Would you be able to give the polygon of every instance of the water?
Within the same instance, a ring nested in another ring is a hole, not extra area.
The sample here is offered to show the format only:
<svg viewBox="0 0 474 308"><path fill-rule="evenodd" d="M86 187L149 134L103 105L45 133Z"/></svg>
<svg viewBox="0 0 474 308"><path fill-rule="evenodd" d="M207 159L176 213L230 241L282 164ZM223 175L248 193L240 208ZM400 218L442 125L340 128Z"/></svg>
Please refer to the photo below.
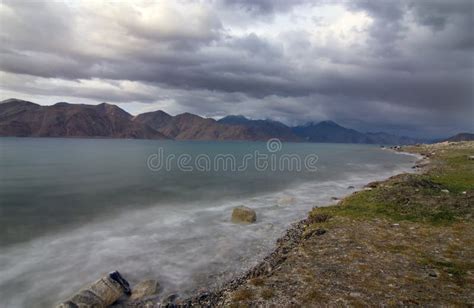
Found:
<svg viewBox="0 0 474 308"><path fill-rule="evenodd" d="M174 292L186 295L200 288L210 288L220 284L254 265L273 248L275 241L291 223L303 218L312 207L327 205L333 196L342 196L350 193L349 185L359 188L367 182L409 170L416 157L397 154L368 145L284 143L281 151L270 153L265 143L253 142L190 142L135 140L20 138L0 138L0 307L50 307L82 286L113 270L119 270L133 285L145 278L158 279L163 287L163 294ZM188 154L194 159L200 154L208 154L212 160L219 154L233 154L238 165L245 155L256 152L278 155L292 153L302 157L314 153L318 155L317 171L257 170L252 162L245 171L218 170L207 172L196 171L185 172L172 165L171 170L151 171L147 165L147 158L162 148L165 156ZM229 222L232 207L244 204L257 210L257 223L250 225L237 225Z"/></svg>

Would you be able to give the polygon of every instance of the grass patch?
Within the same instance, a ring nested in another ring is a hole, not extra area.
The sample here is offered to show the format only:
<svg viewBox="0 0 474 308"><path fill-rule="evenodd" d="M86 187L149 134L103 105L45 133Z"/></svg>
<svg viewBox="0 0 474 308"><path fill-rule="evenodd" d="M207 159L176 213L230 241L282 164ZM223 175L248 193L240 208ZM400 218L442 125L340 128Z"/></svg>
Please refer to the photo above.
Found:
<svg viewBox="0 0 474 308"><path fill-rule="evenodd" d="M261 291L261 296L262 298L267 300L273 297L274 295L274 291L272 289L266 288Z"/></svg>
<svg viewBox="0 0 474 308"><path fill-rule="evenodd" d="M309 304L314 304L327 302L328 298L327 297L322 291L316 288L311 288L304 294L302 298L304 303Z"/></svg>
<svg viewBox="0 0 474 308"><path fill-rule="evenodd" d="M232 296L233 301L243 301L250 300L254 298L254 293L249 289L241 289L239 290L238 290L233 293L233 298Z"/></svg>
<svg viewBox="0 0 474 308"><path fill-rule="evenodd" d="M430 257L425 257L420 260L421 264L438 270L446 273L460 285L464 285L466 281L465 280L468 271L472 269L472 264L466 264L459 262L451 261L437 260Z"/></svg>
<svg viewBox="0 0 474 308"><path fill-rule="evenodd" d="M405 174L393 177L386 181L371 186L372 190L366 190L355 193L341 201L337 206L313 209L309 216L313 223L326 222L328 217L336 215L348 217L354 219L370 219L382 217L396 222L405 221L425 223L435 226L445 226L466 218L470 219L474 214L473 208L474 176L474 161L467 158L474 154L474 143L432 147L434 146L411 147L409 151L434 153L430 159L434 167L425 174Z"/></svg>
<svg viewBox="0 0 474 308"><path fill-rule="evenodd" d="M414 190L411 183L398 183L401 185L395 185L387 187L381 187L368 191L362 191L346 198L337 206L313 209L312 215L336 215L348 217L355 219L371 219L379 217L383 217L397 222L404 221L428 223L434 225L448 225L456 221L458 217L461 217L472 211L468 199L461 196L446 196L435 189L426 189ZM415 177L419 177L416 175L409 175Z"/></svg>
<svg viewBox="0 0 474 308"><path fill-rule="evenodd" d="M255 286L263 286L264 284L264 280L262 278L256 277L258 278L254 278L249 281L250 283L251 284Z"/></svg>

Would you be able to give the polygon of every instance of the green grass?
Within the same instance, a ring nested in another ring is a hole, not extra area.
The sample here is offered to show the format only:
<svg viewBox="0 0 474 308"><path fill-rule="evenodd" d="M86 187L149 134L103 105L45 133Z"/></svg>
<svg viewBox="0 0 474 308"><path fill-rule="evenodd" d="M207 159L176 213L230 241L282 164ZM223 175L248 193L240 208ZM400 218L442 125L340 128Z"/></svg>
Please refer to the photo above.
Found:
<svg viewBox="0 0 474 308"><path fill-rule="evenodd" d="M441 167L436 169L429 173L433 181L442 185L452 192L457 193L474 189L474 160L468 160L467 157L473 154L472 150L455 150L448 153L444 153L440 155L440 159L445 163Z"/></svg>
<svg viewBox="0 0 474 308"><path fill-rule="evenodd" d="M434 268L449 275L450 278L455 280L458 284L462 285L465 283L465 279L468 271L472 269L472 263L465 263L450 261L437 260L430 257L425 257L419 260L420 264Z"/></svg>
<svg viewBox="0 0 474 308"><path fill-rule="evenodd" d="M363 191L349 197L344 200L341 205L313 210L314 215L321 213L344 216L356 219L371 219L379 217L383 217L395 221L400 221L423 222L435 225L440 225L449 224L453 222L465 212L460 209L453 208L446 206L444 209L443 204L435 204L438 200L432 198L422 193L425 200L417 200L421 198L410 198L409 194L404 194L396 195L401 191L397 188L391 188L382 192L381 189L375 189L371 191ZM391 194L393 198L385 198L385 196ZM396 198L401 196L403 198Z"/></svg>
<svg viewBox="0 0 474 308"><path fill-rule="evenodd" d="M315 208L309 216L315 218L325 214L331 216L338 215L358 219L371 219L379 217L387 218L396 222L405 221L426 223L436 226L448 225L460 219L473 216L472 200L467 192L474 191L474 161L468 160L468 156L474 154L473 147L469 149L449 149L441 151L432 160L435 167L426 174L408 174L392 178L373 189L358 192L344 199L339 205L323 208ZM447 188L449 193L444 192Z"/></svg>

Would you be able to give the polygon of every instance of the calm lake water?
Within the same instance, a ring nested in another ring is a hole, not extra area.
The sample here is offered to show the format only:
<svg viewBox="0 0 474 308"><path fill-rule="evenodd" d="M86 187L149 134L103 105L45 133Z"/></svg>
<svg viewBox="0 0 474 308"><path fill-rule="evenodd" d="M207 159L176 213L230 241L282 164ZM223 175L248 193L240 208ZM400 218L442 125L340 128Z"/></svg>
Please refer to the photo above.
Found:
<svg viewBox="0 0 474 308"><path fill-rule="evenodd" d="M291 223L303 218L312 207L328 205L332 196L342 196L353 192L348 186L359 188L367 182L409 170L416 158L381 149L377 146L336 144L285 143L279 148L268 148L265 142L190 142L138 140L20 138L0 138L0 307L50 307L84 285L113 270L119 270L132 285L146 278L158 279L163 287L163 294L178 292L184 296L200 288L211 288L248 269L272 249L275 241ZM317 154L316 171L303 168L299 172L280 167L278 163L284 154L292 154L302 159ZM257 210L257 223L250 225L236 225L229 222L232 207L245 205ZM164 158L176 157L168 169L151 170L146 162L151 155L161 153ZM237 169L247 159L248 167L239 171L225 170L224 165L213 164L217 155L233 155ZM192 172L178 169L176 160L181 154L189 155ZM255 166L254 153L267 154L268 168L264 170ZM198 158L204 155L211 164L211 171L200 171L195 166ZM272 171L272 159L277 162Z"/></svg>

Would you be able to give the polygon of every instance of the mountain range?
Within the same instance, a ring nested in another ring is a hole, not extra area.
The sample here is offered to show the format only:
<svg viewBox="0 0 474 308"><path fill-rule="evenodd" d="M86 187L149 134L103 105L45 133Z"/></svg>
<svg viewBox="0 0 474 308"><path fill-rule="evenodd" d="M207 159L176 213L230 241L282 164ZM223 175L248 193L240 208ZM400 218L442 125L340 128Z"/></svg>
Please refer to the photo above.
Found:
<svg viewBox="0 0 474 308"><path fill-rule="evenodd" d="M332 121L325 121L317 123L312 122L300 126L290 127L280 122L271 120L252 120L242 116L229 115L219 120L204 118L194 114L186 113L173 116L161 110L144 113L134 116L115 105L103 103L98 105L72 104L62 102L49 106L44 106L18 99L8 99L0 103L0 136L35 137L72 137L97 138L173 139L178 140L240 140L263 141L273 138L278 138L283 141L296 141L342 143L408 144L418 143L426 140L403 137L381 132L375 133L365 133L352 129L343 127Z"/></svg>

